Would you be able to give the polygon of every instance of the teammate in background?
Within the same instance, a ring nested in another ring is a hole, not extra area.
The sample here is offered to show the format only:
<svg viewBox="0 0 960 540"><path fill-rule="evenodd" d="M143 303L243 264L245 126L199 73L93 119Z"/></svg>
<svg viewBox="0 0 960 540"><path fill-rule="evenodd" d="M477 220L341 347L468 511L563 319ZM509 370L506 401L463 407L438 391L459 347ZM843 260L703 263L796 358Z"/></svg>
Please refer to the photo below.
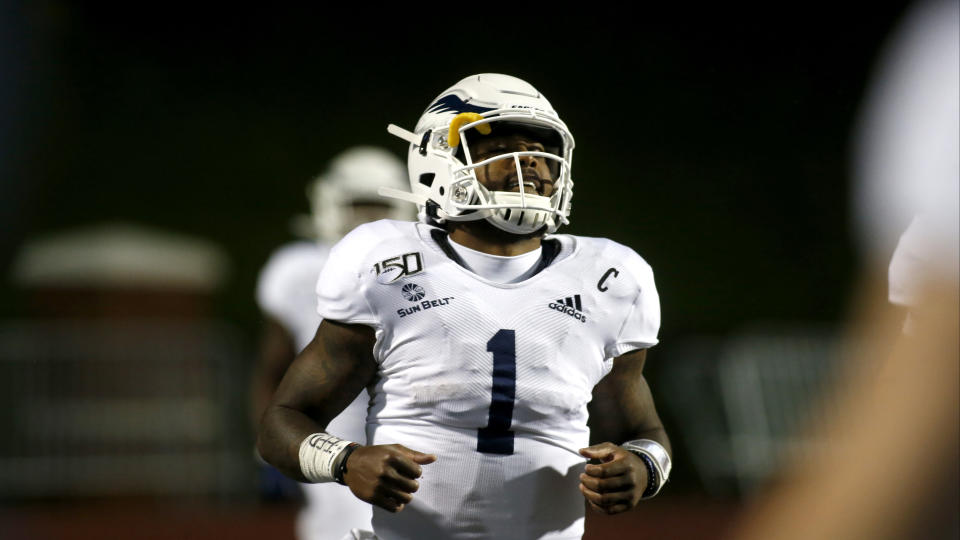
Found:
<svg viewBox="0 0 960 540"><path fill-rule="evenodd" d="M671 472L669 443L642 372L648 348L658 343L660 309L651 267L631 249L607 239L554 234L568 220L573 184L570 176L574 139L546 98L527 82L499 73L465 77L429 104L412 133L392 125L388 130L409 143L410 192L380 191L418 205L420 223L382 221L358 227L334 247L317 285L322 322L314 339L291 365L262 421L258 442L263 457L291 477L306 482L341 482L359 499L373 504L373 530L384 540L439 538L564 539L582 537L585 505L606 513L626 512L659 492ZM366 447L332 435L328 424L364 386L371 394ZM588 404L594 413L588 429Z"/></svg>
<svg viewBox="0 0 960 540"><path fill-rule="evenodd" d="M310 184L307 190L312 216L302 216L294 224L299 235L312 237L312 241L297 241L282 246L273 253L259 276L256 299L265 319L259 358L254 370L251 405L256 426L284 373L296 355L313 338L321 319L317 312L317 299L314 291L320 271L328 257L330 246L355 227L366 222L385 218L416 219L408 205L382 198L376 193L379 186L405 187L408 183L403 163L387 150L373 147L353 147L336 156L330 163L328 169ZM299 514L296 526L297 537L302 540L340 540L353 529L370 531L370 505L342 495L336 486L325 484L304 484L305 506ZM365 440L367 396L363 391L328 426L329 432L354 440ZM267 464L263 472L269 479L276 470ZM277 474L294 488L298 485Z"/></svg>
<svg viewBox="0 0 960 540"><path fill-rule="evenodd" d="M821 451L786 468L776 484L748 510L730 537L739 540L834 538L856 540L959 538L960 532L960 316L960 34L960 1L935 0L913 3L881 57L857 126L853 208L859 227L857 240L866 262L847 333L850 342L844 356L850 375L836 394L837 405L830 422L813 433ZM908 310L906 324L901 313L891 310L887 300Z"/></svg>
<svg viewBox="0 0 960 540"><path fill-rule="evenodd" d="M889 302L905 310L904 333L913 334L923 285L933 271L945 261L957 261L958 172L960 159L960 67L960 4L955 0L920 0L910 7L889 48L866 101L863 120L859 127L858 198L865 202L860 218L866 230L863 243L884 255L891 239L900 232L896 248L889 263Z"/></svg>

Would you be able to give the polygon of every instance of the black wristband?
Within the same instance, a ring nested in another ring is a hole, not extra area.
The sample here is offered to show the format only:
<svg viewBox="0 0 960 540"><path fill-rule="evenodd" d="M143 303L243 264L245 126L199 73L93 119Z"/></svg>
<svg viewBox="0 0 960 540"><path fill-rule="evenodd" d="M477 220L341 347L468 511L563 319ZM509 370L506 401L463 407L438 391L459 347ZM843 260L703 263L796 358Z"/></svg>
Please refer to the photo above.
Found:
<svg viewBox="0 0 960 540"><path fill-rule="evenodd" d="M635 453L644 463L648 471L648 483L646 488L641 497L645 498L653 496L657 491L659 484L659 480L657 471L651 458L645 454L639 453Z"/></svg>
<svg viewBox="0 0 960 540"><path fill-rule="evenodd" d="M334 476L335 481L341 485L345 485L344 476L347 471L347 463L348 459L355 449L356 450L360 445L357 443L351 443L343 452L343 456L337 469Z"/></svg>

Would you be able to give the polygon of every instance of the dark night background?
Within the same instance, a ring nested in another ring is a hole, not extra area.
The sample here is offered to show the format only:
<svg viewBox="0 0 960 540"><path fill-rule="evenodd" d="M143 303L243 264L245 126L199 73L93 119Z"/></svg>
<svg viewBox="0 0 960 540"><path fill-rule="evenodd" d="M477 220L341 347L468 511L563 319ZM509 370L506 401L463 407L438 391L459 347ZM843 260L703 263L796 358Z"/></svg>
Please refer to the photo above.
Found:
<svg viewBox="0 0 960 540"><path fill-rule="evenodd" d="M107 3L42 2L4 4L0 26L3 129L0 271L6 271L22 243L45 234L106 221L128 221L212 240L227 250L231 265L228 279L215 298L214 316L236 327L247 351L237 369L249 369L261 321L252 297L257 273L272 250L292 238L286 226L292 215L308 211L304 186L338 151L355 144L381 145L403 156L406 144L385 132L388 122L411 128L430 100L462 77L478 72L502 72L526 79L547 96L577 138L573 174L576 184L569 234L609 237L634 248L653 266L663 306L662 345L650 352L649 373L659 402L657 357L670 358L671 347L695 336L720 336L757 323L836 324L844 319L860 261L850 222L851 133L876 56L908 3L814 3L670 8L602 5L586 13L520 4L414 17L431 6L411 3L409 10L354 4L335 14L332 7L243 9L149 4L121 8ZM0 316L23 317L23 298L15 288L2 288ZM667 409L663 414L680 453L685 452L683 428ZM676 481L678 493L696 493L702 486L680 467Z"/></svg>

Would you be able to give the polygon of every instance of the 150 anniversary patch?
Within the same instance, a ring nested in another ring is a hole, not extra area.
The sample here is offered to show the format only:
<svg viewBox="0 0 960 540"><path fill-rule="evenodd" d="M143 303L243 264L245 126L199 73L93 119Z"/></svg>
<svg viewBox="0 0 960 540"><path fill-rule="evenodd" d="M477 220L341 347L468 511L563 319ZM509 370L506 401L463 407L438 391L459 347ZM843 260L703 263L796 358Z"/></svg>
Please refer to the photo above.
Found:
<svg viewBox="0 0 960 540"><path fill-rule="evenodd" d="M413 252L389 258L374 264L373 269L377 276L377 281L382 284L390 284L404 277L415 275L423 271L422 255L418 252Z"/></svg>

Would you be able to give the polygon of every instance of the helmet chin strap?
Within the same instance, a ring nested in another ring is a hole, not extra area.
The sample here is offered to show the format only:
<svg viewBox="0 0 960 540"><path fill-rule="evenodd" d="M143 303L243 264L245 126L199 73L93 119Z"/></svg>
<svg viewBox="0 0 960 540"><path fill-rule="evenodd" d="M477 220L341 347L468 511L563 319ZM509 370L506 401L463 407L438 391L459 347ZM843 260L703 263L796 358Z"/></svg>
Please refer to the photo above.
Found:
<svg viewBox="0 0 960 540"><path fill-rule="evenodd" d="M455 216L452 216L440 210L445 220L450 221L464 222L467 221L478 221L492 217L494 210L479 210L472 212Z"/></svg>

